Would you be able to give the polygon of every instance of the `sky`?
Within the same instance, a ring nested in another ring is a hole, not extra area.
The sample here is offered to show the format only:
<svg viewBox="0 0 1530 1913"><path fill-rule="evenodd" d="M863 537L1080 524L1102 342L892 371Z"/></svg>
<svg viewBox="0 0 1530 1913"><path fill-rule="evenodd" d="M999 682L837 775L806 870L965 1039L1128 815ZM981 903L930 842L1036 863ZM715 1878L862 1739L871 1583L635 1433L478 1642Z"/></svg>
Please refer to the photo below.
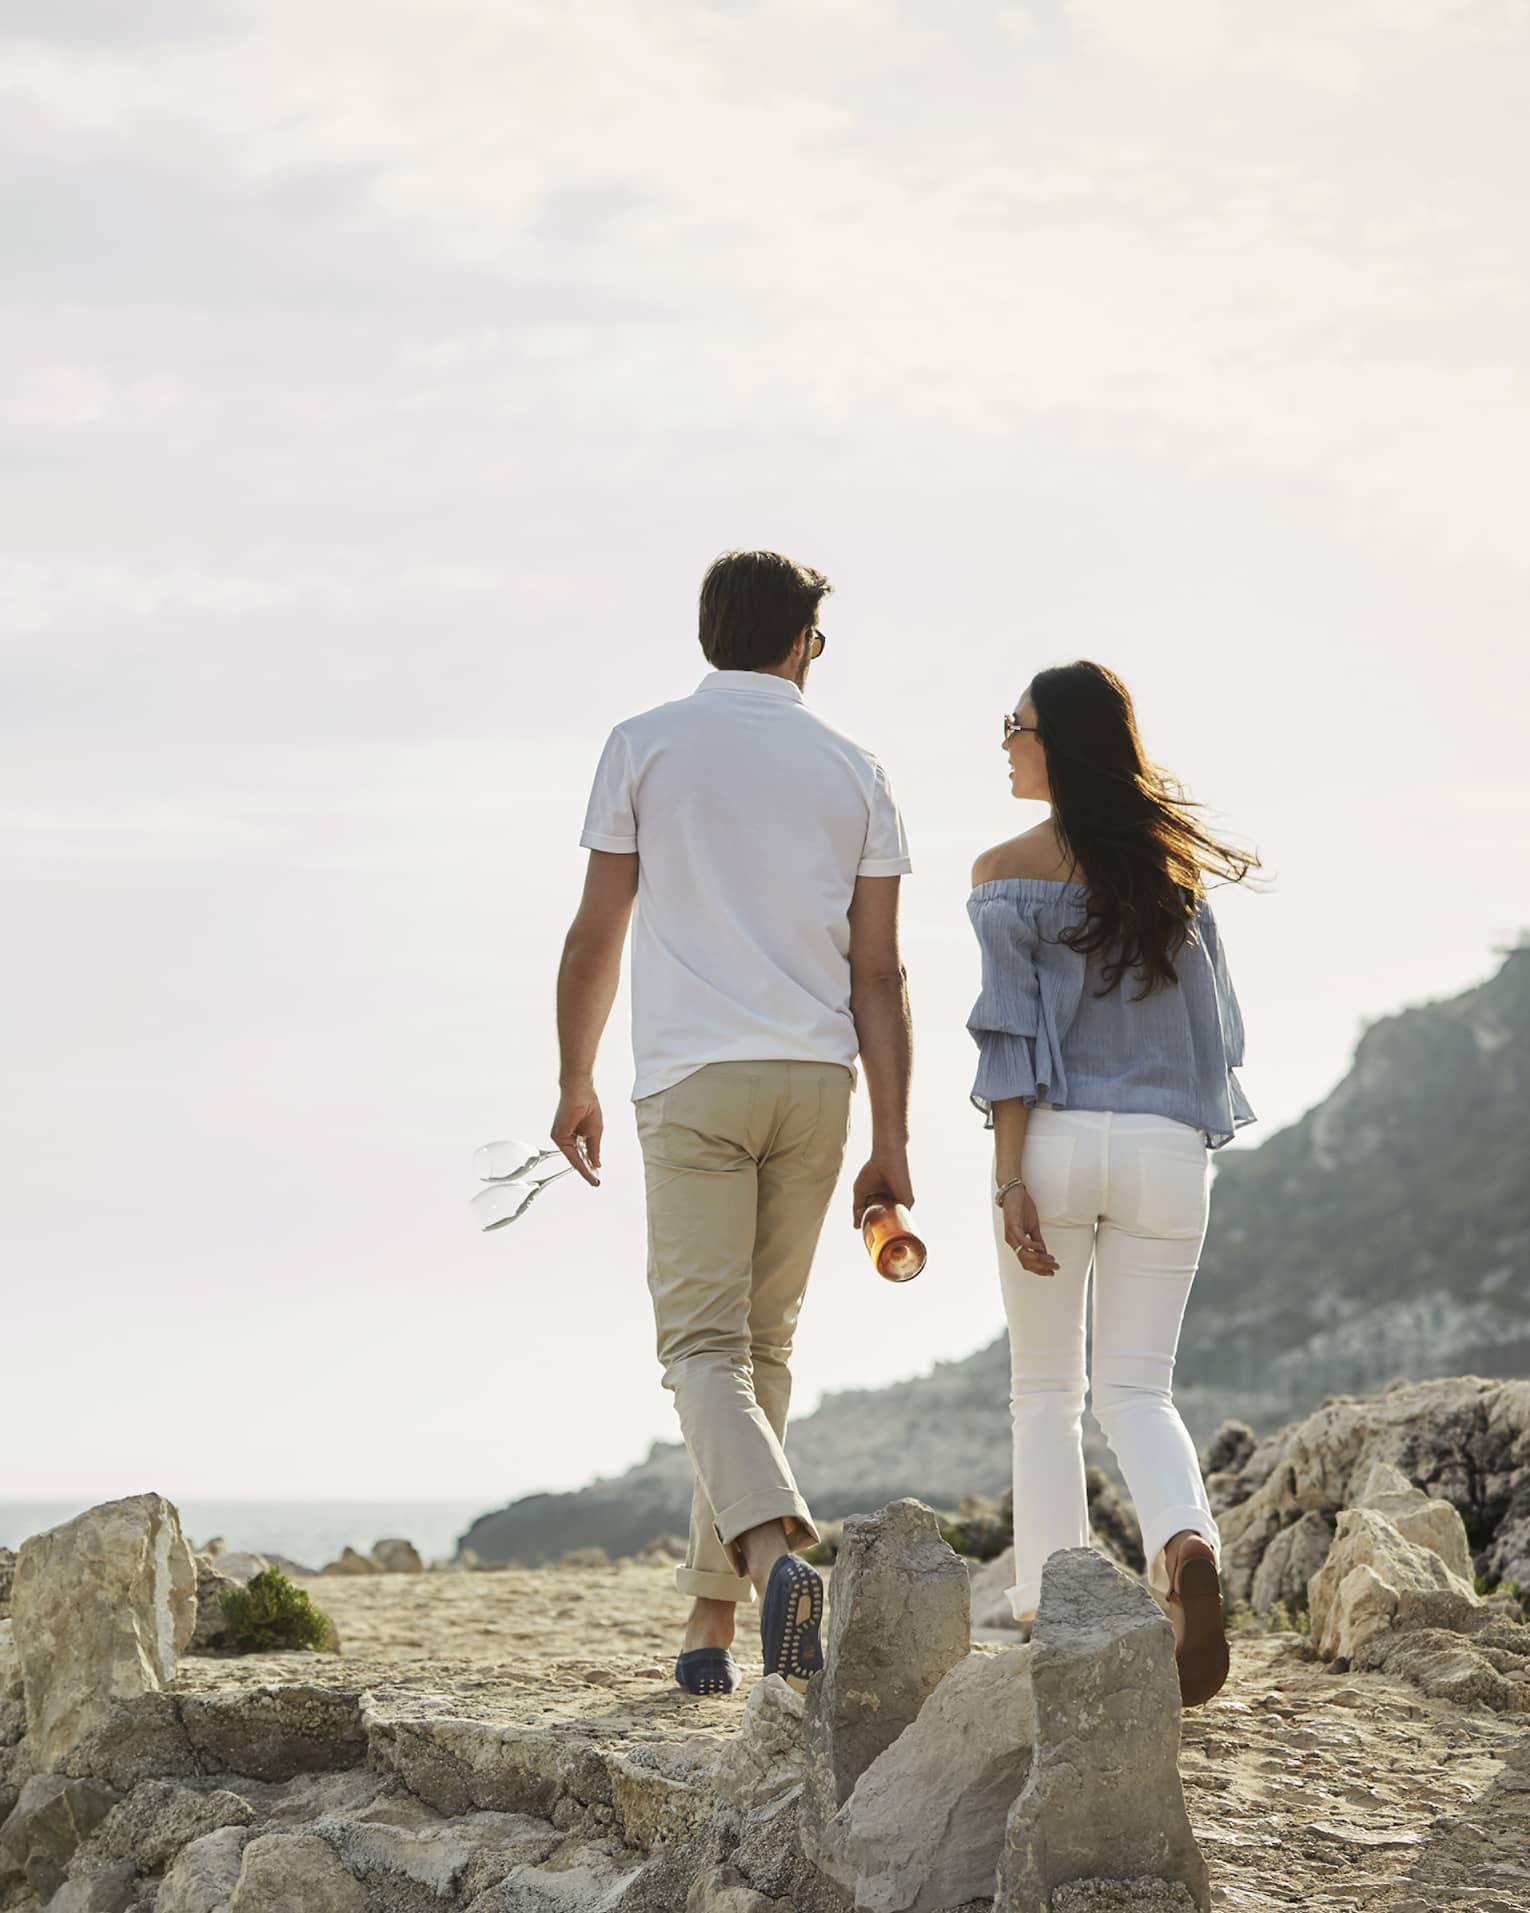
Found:
<svg viewBox="0 0 1530 1913"><path fill-rule="evenodd" d="M1252 1147L1330 1091L1369 1020L1477 982L1530 921L1527 177L1530 7L1465 0L1038 0L932 9L903 0L368 0L8 0L0 44L0 867L6 900L0 1202L1 1498L391 1496L499 1502L620 1471L676 1429L653 1354L623 992L598 1072L610 1127L603 1189L558 1184L511 1230L479 1237L468 1220L475 1144L547 1131L557 1096L552 979L583 872L577 842L590 776L609 726L700 681L693 600L704 567L724 547L779 547L832 577L810 700L886 763L913 842L903 922L917 1045L911 1160L931 1265L907 1290L876 1282L848 1217L864 1104L798 1336L797 1409L970 1353L1000 1330L981 1121L968 1105L976 957L963 906L973 856L1041 814L1010 800L998 720L1041 666L1096 657L1132 686L1147 746L1264 865L1265 887L1216 897L1247 1024Z"/></svg>

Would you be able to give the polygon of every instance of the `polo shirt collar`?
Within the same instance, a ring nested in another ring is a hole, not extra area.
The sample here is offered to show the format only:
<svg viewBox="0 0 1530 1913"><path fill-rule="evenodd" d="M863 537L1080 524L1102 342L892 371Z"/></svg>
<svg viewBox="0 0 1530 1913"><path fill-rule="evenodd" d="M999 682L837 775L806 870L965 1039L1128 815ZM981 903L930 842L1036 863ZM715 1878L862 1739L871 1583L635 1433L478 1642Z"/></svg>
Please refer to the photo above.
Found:
<svg viewBox="0 0 1530 1913"><path fill-rule="evenodd" d="M804 701L802 691L789 680L770 673L742 670L717 670L709 673L699 684L697 693L726 692L787 699L800 703Z"/></svg>

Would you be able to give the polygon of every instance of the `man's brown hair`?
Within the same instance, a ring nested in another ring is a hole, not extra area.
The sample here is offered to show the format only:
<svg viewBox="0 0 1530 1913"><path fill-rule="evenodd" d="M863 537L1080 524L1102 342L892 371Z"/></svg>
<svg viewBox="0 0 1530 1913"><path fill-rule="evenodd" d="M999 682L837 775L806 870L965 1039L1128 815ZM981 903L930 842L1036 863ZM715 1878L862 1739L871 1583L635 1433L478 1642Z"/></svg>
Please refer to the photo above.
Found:
<svg viewBox="0 0 1530 1913"><path fill-rule="evenodd" d="M699 604L699 638L705 656L716 670L756 670L784 663L800 630L816 623L819 603L833 588L824 574L772 551L729 551L714 560L702 582Z"/></svg>

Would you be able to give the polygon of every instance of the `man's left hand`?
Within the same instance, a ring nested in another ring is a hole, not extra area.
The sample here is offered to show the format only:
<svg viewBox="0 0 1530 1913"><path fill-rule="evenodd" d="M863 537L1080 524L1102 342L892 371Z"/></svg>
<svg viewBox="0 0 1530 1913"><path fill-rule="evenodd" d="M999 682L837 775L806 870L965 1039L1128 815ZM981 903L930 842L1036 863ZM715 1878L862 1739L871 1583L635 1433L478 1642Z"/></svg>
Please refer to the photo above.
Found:
<svg viewBox="0 0 1530 1913"><path fill-rule="evenodd" d="M600 1151L603 1129L603 1118L599 1098L592 1088L563 1089L551 1132L551 1139L586 1182L595 1187L599 1187Z"/></svg>
<svg viewBox="0 0 1530 1913"><path fill-rule="evenodd" d="M889 1198L907 1208L913 1207L914 1197L906 1150L874 1149L872 1155L856 1178L852 1198L854 1227L860 1228L866 1207L877 1200Z"/></svg>

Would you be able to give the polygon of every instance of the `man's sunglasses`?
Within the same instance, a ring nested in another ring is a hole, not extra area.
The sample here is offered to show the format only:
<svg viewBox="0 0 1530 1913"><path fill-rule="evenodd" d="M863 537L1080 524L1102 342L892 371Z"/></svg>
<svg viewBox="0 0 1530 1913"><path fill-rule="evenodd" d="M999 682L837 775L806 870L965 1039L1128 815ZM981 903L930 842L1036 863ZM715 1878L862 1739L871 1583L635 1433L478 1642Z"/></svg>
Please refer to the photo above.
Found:
<svg viewBox="0 0 1530 1913"><path fill-rule="evenodd" d="M809 633L807 655L810 660L818 658L823 652L826 642L825 634L819 629L814 626Z"/></svg>

